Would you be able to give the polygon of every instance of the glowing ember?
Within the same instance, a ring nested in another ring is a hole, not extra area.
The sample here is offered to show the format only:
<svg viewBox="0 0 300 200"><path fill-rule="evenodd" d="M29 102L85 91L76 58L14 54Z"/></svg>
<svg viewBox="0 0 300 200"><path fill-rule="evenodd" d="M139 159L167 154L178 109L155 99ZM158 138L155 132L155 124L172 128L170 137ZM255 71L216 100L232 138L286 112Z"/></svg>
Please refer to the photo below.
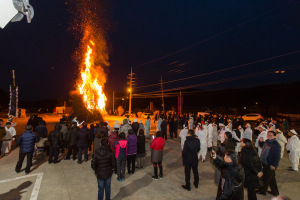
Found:
<svg viewBox="0 0 300 200"><path fill-rule="evenodd" d="M105 102L107 99L104 93L103 92L103 88L106 81L105 74L103 68L100 66L95 66L94 63L94 56L97 55L93 53L93 49L95 52L96 46L95 44L91 39L87 45L87 50L85 56L85 61L83 66L81 69L81 79L78 80L78 88L79 92L83 95L83 99L87 108L91 111L95 110L99 110L102 114L106 114L105 106Z"/></svg>

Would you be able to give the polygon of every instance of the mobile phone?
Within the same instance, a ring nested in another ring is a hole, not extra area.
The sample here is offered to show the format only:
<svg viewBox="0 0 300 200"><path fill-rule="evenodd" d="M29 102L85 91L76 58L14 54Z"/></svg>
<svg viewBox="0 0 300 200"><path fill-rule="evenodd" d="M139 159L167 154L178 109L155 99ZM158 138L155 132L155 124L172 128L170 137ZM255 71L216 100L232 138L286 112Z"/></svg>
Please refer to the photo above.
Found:
<svg viewBox="0 0 300 200"><path fill-rule="evenodd" d="M156 138L154 137L156 136L152 135L152 139Z"/></svg>
<svg viewBox="0 0 300 200"><path fill-rule="evenodd" d="M215 158L216 155L214 150L212 150L212 158Z"/></svg>

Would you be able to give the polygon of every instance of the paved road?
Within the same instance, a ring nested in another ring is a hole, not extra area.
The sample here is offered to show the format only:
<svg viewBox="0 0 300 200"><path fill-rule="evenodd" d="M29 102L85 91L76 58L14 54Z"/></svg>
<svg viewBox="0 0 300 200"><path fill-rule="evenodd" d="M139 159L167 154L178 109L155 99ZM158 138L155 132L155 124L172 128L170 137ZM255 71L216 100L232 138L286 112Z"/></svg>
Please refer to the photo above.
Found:
<svg viewBox="0 0 300 200"><path fill-rule="evenodd" d="M8 155L0 160L0 200L17 199L40 199L44 200L63 199L69 200L92 199L97 199L97 183L95 175L91 167L91 160L80 165L73 161L62 161L58 164L47 164L47 158L41 155L33 159L33 166L30 174L26 176L24 171L16 175L14 170L18 157L18 147ZM117 182L117 177L113 174L112 181L112 199L137 199L141 200L156 199L199 199L212 200L216 197L217 187L214 183L214 169L208 156L205 163L200 162L198 167L200 178L200 182L199 189L192 188L191 192L183 190L181 186L184 182L184 168L182 164L180 144L180 139L169 139L166 143L163 162L164 172L164 178L158 181L152 180L153 168L150 159L150 154L149 141L146 142L147 155L145 159L145 168L140 170L137 169L134 175L125 174L125 182ZM287 167L290 166L286 153L284 157L280 162L276 177L278 182L279 190L282 195L286 195L294 199L299 199L300 177L298 172L293 172L287 171ZM59 117L48 116L44 116L49 130L52 130ZM17 130L19 135L23 131L27 120L18 120ZM111 116L106 118L112 127L115 118L121 122L121 118ZM271 195L265 196L258 196L258 199L271 199ZM62 154L59 158L64 158L66 154ZM151 126L155 129L155 123ZM247 193L245 189L245 200ZM191 182L194 182L192 177Z"/></svg>

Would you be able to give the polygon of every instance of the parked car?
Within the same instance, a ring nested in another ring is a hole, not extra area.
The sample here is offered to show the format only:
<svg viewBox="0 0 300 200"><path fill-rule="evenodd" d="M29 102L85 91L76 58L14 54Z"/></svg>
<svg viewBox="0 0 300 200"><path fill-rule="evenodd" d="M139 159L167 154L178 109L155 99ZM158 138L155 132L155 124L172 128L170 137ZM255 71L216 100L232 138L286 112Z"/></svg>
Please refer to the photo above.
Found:
<svg viewBox="0 0 300 200"><path fill-rule="evenodd" d="M152 119L154 118L154 115L151 113L143 113L141 116L142 118L147 119L147 118L149 115L151 120Z"/></svg>
<svg viewBox="0 0 300 200"><path fill-rule="evenodd" d="M132 117L136 117L136 114L133 112L132 111L130 117L129 115L129 111L126 111L124 114L124 116L129 117L127 118Z"/></svg>
<svg viewBox="0 0 300 200"><path fill-rule="evenodd" d="M243 116L242 117L244 121L255 121L261 118L263 118L261 114L254 113L251 113L247 114Z"/></svg>

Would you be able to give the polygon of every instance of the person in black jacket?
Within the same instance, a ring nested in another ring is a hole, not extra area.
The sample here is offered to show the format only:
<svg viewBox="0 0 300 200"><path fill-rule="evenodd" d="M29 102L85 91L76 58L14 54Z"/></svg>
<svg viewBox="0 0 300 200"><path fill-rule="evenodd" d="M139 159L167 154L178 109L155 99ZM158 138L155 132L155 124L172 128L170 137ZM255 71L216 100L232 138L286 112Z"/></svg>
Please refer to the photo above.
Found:
<svg viewBox="0 0 300 200"><path fill-rule="evenodd" d="M169 127L170 139L173 139L174 131L174 118L170 118L172 119L169 119Z"/></svg>
<svg viewBox="0 0 300 200"><path fill-rule="evenodd" d="M131 125L135 135L137 136L137 133L139 129L139 124L137 118L135 118L133 123L131 124L133 125Z"/></svg>
<svg viewBox="0 0 300 200"><path fill-rule="evenodd" d="M146 156L145 149L145 139L146 139L144 134L144 130L142 129L139 130L139 135L137 137L137 155L136 153L137 160L137 164L136 168L138 169L143 168L144 158Z"/></svg>
<svg viewBox="0 0 300 200"><path fill-rule="evenodd" d="M70 157L73 152L73 160L76 160L77 152L77 138L76 140L77 133L80 129L81 128L77 127L77 123L75 122L73 122L71 127L70 130L68 130L66 138L66 142L68 146L68 151L65 159L63 160L70 160Z"/></svg>
<svg viewBox="0 0 300 200"><path fill-rule="evenodd" d="M36 134L37 133L40 138L47 138L48 132L47 127L45 126L43 121L41 120L40 119L39 124L35 129Z"/></svg>
<svg viewBox="0 0 300 200"><path fill-rule="evenodd" d="M90 127L89 131L90 137L88 148L90 154L91 150L92 152L92 144L95 138L95 134L94 133L95 131L94 124L91 124Z"/></svg>
<svg viewBox="0 0 300 200"><path fill-rule="evenodd" d="M105 137L109 138L108 137L108 131L107 124L104 122L100 122L100 126L98 123L96 126L95 135L100 134L100 131L103 131L105 133Z"/></svg>
<svg viewBox="0 0 300 200"><path fill-rule="evenodd" d="M175 119L173 120L175 120L173 125L173 129L175 136L174 134L175 138L177 138L178 132L178 120L176 116Z"/></svg>
<svg viewBox="0 0 300 200"><path fill-rule="evenodd" d="M55 130L50 132L48 138L48 140L50 144L50 149L48 162L50 165L53 161L54 164L60 162L58 159L57 161L58 157L60 148L63 146L63 134L64 133L60 132L61 128L61 125L57 123L55 126ZM52 160L53 158L54 156L54 160Z"/></svg>
<svg viewBox="0 0 300 200"><path fill-rule="evenodd" d="M76 139L77 139L78 157L78 164L81 164L82 158L82 151L84 151L84 155L85 161L86 162L88 161L88 157L87 150L90 139L90 135L89 130L86 123L83 123L82 127L77 133Z"/></svg>
<svg viewBox="0 0 300 200"><path fill-rule="evenodd" d="M190 176L191 168L192 168L194 176L194 185L197 189L198 187L199 182L198 167L198 153L200 150L200 143L199 139L195 137L195 134L193 130L189 130L187 135L186 139L182 153L183 161L184 166L185 164L185 177L186 185L182 185L182 189L183 188L189 191L191 190L190 183Z"/></svg>
<svg viewBox="0 0 300 200"><path fill-rule="evenodd" d="M245 177L245 181L244 185L248 190L248 200L257 200L256 193L255 189L256 190L260 188L259 182L259 178L263 175L262 170L262 166L257 151L253 148L251 140L244 138L241 142L242 149L241 152L239 159L239 163L244 167Z"/></svg>
<svg viewBox="0 0 300 200"><path fill-rule="evenodd" d="M224 161L216 157L213 157L214 160L213 163L215 166L222 170L221 173L221 179L218 186L218 191L217 195L216 200L243 200L244 198L244 178L245 180L244 170L242 166L237 162L238 160L238 156L236 152L231 150L229 150L225 152Z"/></svg>
<svg viewBox="0 0 300 200"><path fill-rule="evenodd" d="M25 173L27 174L30 172L30 168L32 164L32 161L35 143L37 143L39 140L38 135L32 132L32 127L31 125L27 125L25 129L25 132L18 137L15 144L20 145L19 160L17 163L15 170L18 174L20 172L24 158L27 156L27 164L25 169Z"/></svg>
<svg viewBox="0 0 300 200"><path fill-rule="evenodd" d="M116 159L114 154L111 150L108 145L108 139L104 137L101 141L101 145L94 155L91 165L93 169L97 175L98 187L98 199L103 199L104 193L104 189L105 187L105 192L106 200L110 200L111 190L111 178L113 170L116 166Z"/></svg>
<svg viewBox="0 0 300 200"><path fill-rule="evenodd" d="M166 138L164 139L167 140L167 130L168 122L166 121L166 117L163 117L163 120L161 124L161 128L162 138Z"/></svg>

